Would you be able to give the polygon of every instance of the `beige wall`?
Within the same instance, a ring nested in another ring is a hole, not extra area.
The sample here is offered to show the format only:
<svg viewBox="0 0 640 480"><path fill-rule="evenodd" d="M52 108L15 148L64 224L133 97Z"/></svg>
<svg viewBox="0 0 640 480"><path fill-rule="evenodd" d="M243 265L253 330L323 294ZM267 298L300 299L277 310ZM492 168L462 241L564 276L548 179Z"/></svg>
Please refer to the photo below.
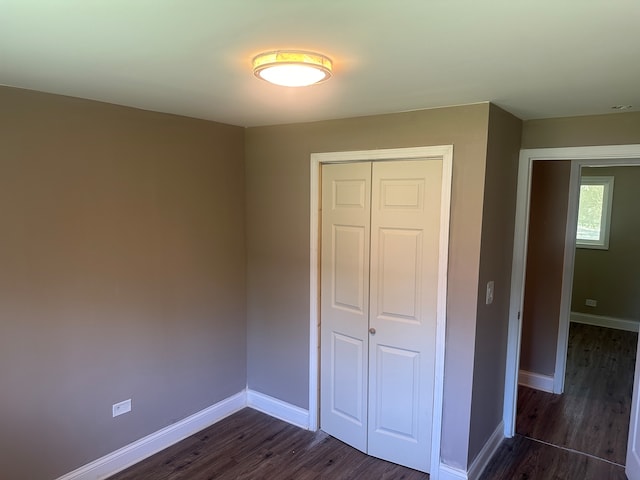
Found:
<svg viewBox="0 0 640 480"><path fill-rule="evenodd" d="M544 119L525 121L523 125L522 148L542 148L580 146L638 144L640 143L640 112L629 112L600 115Z"/></svg>
<svg viewBox="0 0 640 480"><path fill-rule="evenodd" d="M471 422L469 445L469 462L470 464L503 419L504 387L509 310L518 163L521 135L522 121L491 104L489 120L487 158L484 194L476 329ZM492 305L486 305L486 287L488 281L494 281L494 299Z"/></svg>
<svg viewBox="0 0 640 480"><path fill-rule="evenodd" d="M524 301L522 323L520 369L544 375L554 375L555 369L563 272L568 205L568 197L571 168L571 161L534 161L532 171L530 209Z"/></svg>
<svg viewBox="0 0 640 480"><path fill-rule="evenodd" d="M0 324L0 477L15 480L50 480L204 408L245 388L246 368L243 129L88 101L0 87ZM133 412L111 419L111 404L129 398L133 399Z"/></svg>
<svg viewBox="0 0 640 480"><path fill-rule="evenodd" d="M454 144L454 149L447 320L445 402L442 452L445 462L454 466L467 467L474 356L483 197L489 104L438 109L388 115L282 126L251 128L246 131L248 301L248 384L251 388L304 408L308 408L309 368L309 247L310 153L317 152Z"/></svg>
<svg viewBox="0 0 640 480"><path fill-rule="evenodd" d="M640 321L640 263L640 218L637 213L640 202L640 167L635 166L609 168L583 168L582 175L614 176L614 190L609 249L601 250L580 248L576 248L572 302L572 311L624 319ZM585 306L586 298L597 300L598 304L594 307Z"/></svg>

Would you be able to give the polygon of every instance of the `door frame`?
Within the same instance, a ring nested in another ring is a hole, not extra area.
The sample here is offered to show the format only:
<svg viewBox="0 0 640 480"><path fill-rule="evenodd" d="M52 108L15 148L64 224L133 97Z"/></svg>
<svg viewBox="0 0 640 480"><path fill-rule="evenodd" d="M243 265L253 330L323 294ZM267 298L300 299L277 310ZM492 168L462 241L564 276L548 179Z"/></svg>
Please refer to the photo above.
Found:
<svg viewBox="0 0 640 480"><path fill-rule="evenodd" d="M563 284L561 294L561 307L553 384L553 393L562 393L564 389L570 310L571 291L575 256L575 235L580 179L581 166L623 166L640 165L640 143L631 145L621 145L524 149L520 151L519 163L511 286L505 381L505 391L503 417L505 437L510 438L515 435L517 407L517 395L522 325L521 313L523 309L526 266L527 242L529 223L531 188L531 181L533 162L539 160L571 160L571 173L563 271Z"/></svg>
<svg viewBox="0 0 640 480"><path fill-rule="evenodd" d="M447 285L450 215L453 157L453 145L443 145L392 149L312 153L310 161L310 316L309 361L309 429L313 431L318 429L319 408L320 348L320 313L319 309L320 285L320 251L319 247L320 221L320 196L321 168L323 164L368 161L393 161L425 159L442 159L441 217L440 222L438 289L436 324L436 341L432 432L431 445L431 479L437 480L440 466L440 448L442 424L442 412L444 375Z"/></svg>

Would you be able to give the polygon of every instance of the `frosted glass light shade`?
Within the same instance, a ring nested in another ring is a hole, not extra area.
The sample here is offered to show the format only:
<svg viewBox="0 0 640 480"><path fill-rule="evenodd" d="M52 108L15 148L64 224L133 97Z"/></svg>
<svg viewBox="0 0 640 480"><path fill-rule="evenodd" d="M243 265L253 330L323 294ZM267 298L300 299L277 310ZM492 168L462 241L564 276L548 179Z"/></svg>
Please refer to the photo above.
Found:
<svg viewBox="0 0 640 480"><path fill-rule="evenodd" d="M292 87L306 86L321 82L331 77L332 73L332 61L324 55L312 52L298 51L272 51L259 54L253 60L253 71L256 76L269 82L278 85Z"/></svg>

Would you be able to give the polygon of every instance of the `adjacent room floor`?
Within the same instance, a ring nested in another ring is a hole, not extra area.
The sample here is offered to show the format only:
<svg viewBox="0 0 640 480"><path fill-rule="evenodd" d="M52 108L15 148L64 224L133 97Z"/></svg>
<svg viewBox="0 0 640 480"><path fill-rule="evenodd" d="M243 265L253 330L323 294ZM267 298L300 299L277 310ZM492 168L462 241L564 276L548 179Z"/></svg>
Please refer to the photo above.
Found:
<svg viewBox="0 0 640 480"><path fill-rule="evenodd" d="M590 456L541 443L517 434L513 438L505 440L479 480L627 480L623 467Z"/></svg>
<svg viewBox="0 0 640 480"><path fill-rule="evenodd" d="M564 395L556 395L524 387L519 388L517 424L516 431L521 435L585 453L621 465L625 463L637 340L637 333L588 325L572 323L570 329Z"/></svg>
<svg viewBox="0 0 640 480"><path fill-rule="evenodd" d="M518 396L516 438L504 442L482 480L552 478L589 480L594 479L626 479L624 468L638 334L626 331L572 323L570 329L564 395L556 395L520 386Z"/></svg>

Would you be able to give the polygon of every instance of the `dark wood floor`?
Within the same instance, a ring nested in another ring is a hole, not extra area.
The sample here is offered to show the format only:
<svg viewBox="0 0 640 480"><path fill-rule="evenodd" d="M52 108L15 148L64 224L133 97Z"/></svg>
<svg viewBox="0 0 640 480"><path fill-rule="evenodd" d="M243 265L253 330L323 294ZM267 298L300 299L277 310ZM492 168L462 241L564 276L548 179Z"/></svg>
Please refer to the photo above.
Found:
<svg viewBox="0 0 640 480"><path fill-rule="evenodd" d="M260 479L279 480L371 479L382 480L425 480L430 477L426 474L370 457L321 432L311 433L250 409L245 409L187 439L110 478L114 480L177 480L181 479L198 480L256 480Z"/></svg>
<svg viewBox="0 0 640 480"><path fill-rule="evenodd" d="M623 465L625 461L637 340L637 333L572 323L570 328L565 389L564 395L556 395L524 387L519 388L517 423L516 432L524 436L583 452Z"/></svg>
<svg viewBox="0 0 640 480"><path fill-rule="evenodd" d="M250 409L245 409L114 476L110 480L315 480L428 480L429 475L370 457L321 432L311 433ZM604 461L542 444L518 435L512 439L505 440L479 480L625 480L624 468Z"/></svg>
<svg viewBox="0 0 640 480"><path fill-rule="evenodd" d="M601 331L594 327L571 325L566 391L563 396L544 397L540 392L521 390L518 408L518 431L535 438L571 448L583 448L610 461L548 445L520 434L504 441L482 476L480 480L625 480L624 468L611 462L624 463L637 334L615 331ZM245 409L114 476L110 480L287 480L345 480L349 479L404 480L427 480L429 475L367 456L320 431L314 434L250 409Z"/></svg>

